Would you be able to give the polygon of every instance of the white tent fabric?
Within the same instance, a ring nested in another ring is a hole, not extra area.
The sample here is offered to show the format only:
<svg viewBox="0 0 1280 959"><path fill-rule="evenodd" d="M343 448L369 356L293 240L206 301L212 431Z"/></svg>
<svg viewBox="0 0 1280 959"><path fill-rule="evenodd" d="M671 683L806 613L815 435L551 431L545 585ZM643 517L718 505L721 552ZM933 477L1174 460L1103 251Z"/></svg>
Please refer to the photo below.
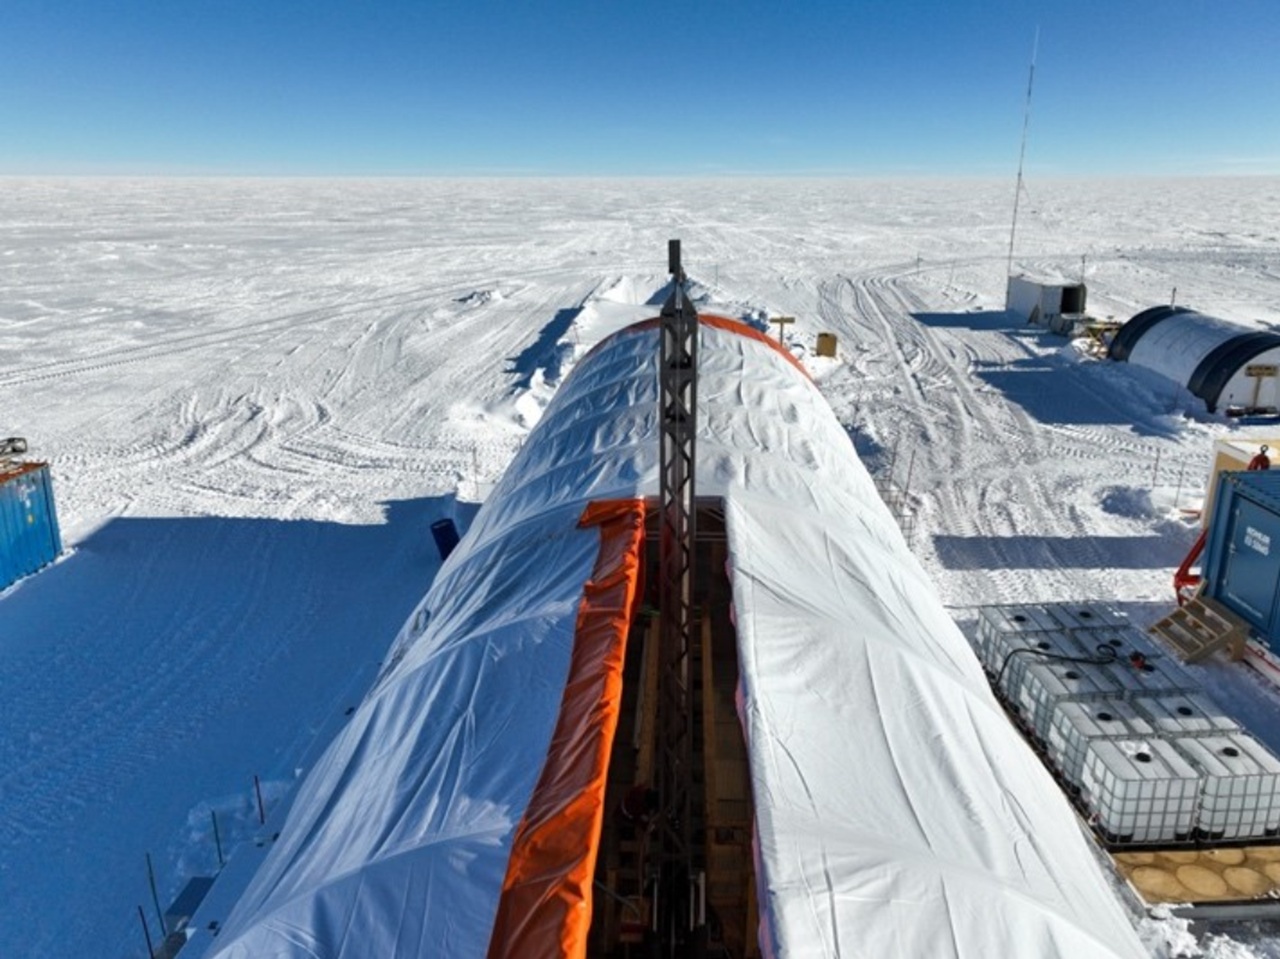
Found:
<svg viewBox="0 0 1280 959"><path fill-rule="evenodd" d="M725 498L742 677L740 699L755 801L763 944L773 957L1137 957L1145 955L1062 795L994 702L975 658L899 533L841 426L815 386L774 346L730 329L703 325L700 356L698 494ZM223 957L484 957L514 835L546 755L568 667L576 610L596 552L596 534L574 524L592 500L654 495L657 490L657 329L638 325L611 337L577 366L396 641L378 683L302 785L281 837L208 955Z"/></svg>
<svg viewBox="0 0 1280 959"><path fill-rule="evenodd" d="M1207 411L1249 412L1274 409L1280 405L1280 384L1274 372L1280 365L1280 335L1273 330L1242 326L1183 307L1155 306L1138 313L1116 332L1108 351L1110 357L1152 370L1204 401Z"/></svg>
<svg viewBox="0 0 1280 959"><path fill-rule="evenodd" d="M744 707L767 903L763 909L777 956L959 957L1144 955L1084 843L1072 809L992 699L980 669L920 570L893 537L877 538L853 512L842 515L804 514L747 494L730 496L728 518L744 693Z"/></svg>
<svg viewBox="0 0 1280 959"><path fill-rule="evenodd" d="M1183 386L1188 385L1194 372L1214 349L1227 341L1251 331L1239 325L1191 311L1172 313L1146 331L1131 347L1128 358L1129 362L1152 370Z"/></svg>

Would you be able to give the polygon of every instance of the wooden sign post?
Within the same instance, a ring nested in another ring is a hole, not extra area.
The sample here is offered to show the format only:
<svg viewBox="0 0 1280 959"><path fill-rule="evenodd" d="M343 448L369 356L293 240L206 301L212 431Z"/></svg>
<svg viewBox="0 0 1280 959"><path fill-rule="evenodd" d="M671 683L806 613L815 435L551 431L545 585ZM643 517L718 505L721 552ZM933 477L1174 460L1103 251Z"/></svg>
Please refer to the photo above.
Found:
<svg viewBox="0 0 1280 959"><path fill-rule="evenodd" d="M795 322L795 317L791 316L778 316L770 318L769 322L778 325L778 340L780 344L784 344L784 334L785 326Z"/></svg>
<svg viewBox="0 0 1280 959"><path fill-rule="evenodd" d="M1260 393L1263 379L1275 378L1280 369L1276 364L1249 364L1246 368L1246 375L1254 379L1254 383L1252 403L1252 409L1259 409Z"/></svg>

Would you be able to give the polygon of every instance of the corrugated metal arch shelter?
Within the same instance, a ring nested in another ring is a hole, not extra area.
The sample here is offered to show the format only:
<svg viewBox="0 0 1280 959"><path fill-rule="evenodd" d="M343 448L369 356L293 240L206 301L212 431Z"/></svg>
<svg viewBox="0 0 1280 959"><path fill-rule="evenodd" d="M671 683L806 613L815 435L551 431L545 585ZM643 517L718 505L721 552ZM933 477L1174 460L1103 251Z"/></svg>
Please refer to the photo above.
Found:
<svg viewBox="0 0 1280 959"><path fill-rule="evenodd" d="M1153 307L1136 314L1118 330L1109 349L1110 358L1140 365L1163 375L1203 400L1209 412L1224 410L1272 410L1280 406L1280 380L1276 376L1280 363L1280 334L1267 330L1252 330L1187 308L1164 305Z"/></svg>
<svg viewBox="0 0 1280 959"><path fill-rule="evenodd" d="M929 956L1144 957L1144 952L1088 846L1072 809L995 701L979 665L893 521L829 405L791 357L764 336L734 321L702 317L698 403L698 492L723 504L740 676L737 699L755 805L755 868L763 953L769 957ZM301 786L279 839L208 953L225 959L581 956L601 817L601 767L617 722L618 661L635 605L641 510L658 488L658 327L651 322L626 328L598 345L573 371L398 637L375 686Z"/></svg>

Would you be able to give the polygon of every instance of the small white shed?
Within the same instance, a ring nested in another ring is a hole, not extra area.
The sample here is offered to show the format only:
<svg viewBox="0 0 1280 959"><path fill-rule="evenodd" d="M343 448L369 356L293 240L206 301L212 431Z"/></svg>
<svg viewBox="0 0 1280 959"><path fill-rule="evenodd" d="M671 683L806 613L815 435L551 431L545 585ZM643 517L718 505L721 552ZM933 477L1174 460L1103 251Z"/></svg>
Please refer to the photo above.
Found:
<svg viewBox="0 0 1280 959"><path fill-rule="evenodd" d="M1019 316L1031 323L1041 325L1060 333L1069 333L1076 321L1086 312L1086 287L1084 283L1055 278L1035 278L1024 275L1009 276L1007 289L1006 310Z"/></svg>

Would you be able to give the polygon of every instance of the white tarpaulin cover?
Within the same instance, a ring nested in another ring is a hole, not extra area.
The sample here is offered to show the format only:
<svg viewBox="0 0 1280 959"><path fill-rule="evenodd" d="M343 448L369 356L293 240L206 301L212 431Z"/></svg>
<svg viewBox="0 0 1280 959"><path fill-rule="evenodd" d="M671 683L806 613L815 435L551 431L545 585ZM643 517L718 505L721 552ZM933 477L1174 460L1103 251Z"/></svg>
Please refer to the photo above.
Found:
<svg viewBox="0 0 1280 959"><path fill-rule="evenodd" d="M1150 326L1130 348L1128 362L1154 370L1181 385L1187 385L1198 367L1213 350L1229 340L1250 332L1247 328L1219 319L1188 310L1172 312L1160 322Z"/></svg>
<svg viewBox="0 0 1280 959"><path fill-rule="evenodd" d="M702 327L699 391L698 495L725 497L742 678L741 703L756 812L762 945L777 957L1139 957L1145 955L1062 795L995 703L973 654L906 545L839 423L817 389L775 346L726 324ZM657 493L657 328L640 324L607 339L577 366L396 641L380 680L302 785L281 837L209 952L220 957L485 957L514 838L546 759L569 668L577 612L600 545L596 532L576 525L588 503Z"/></svg>

